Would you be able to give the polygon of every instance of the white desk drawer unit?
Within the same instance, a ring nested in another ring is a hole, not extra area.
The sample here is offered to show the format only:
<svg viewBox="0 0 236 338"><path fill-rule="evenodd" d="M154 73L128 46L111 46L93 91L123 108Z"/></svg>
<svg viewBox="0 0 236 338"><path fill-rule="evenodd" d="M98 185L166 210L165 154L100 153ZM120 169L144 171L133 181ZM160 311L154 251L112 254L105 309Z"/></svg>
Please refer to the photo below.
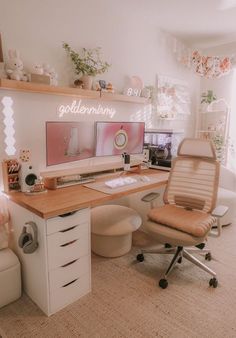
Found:
<svg viewBox="0 0 236 338"><path fill-rule="evenodd" d="M48 258L49 270L66 264L80 257L88 254L89 233L88 232L88 224L84 222L84 224L73 227L68 228L65 232L60 231L49 236L47 236L48 250Z"/></svg>
<svg viewBox="0 0 236 338"><path fill-rule="evenodd" d="M90 285L89 281L90 279L89 275L84 275L80 277L61 287L54 288L51 293L50 298L50 308L52 313L54 313L59 310L70 304L81 297L86 294L90 291Z"/></svg>
<svg viewBox="0 0 236 338"><path fill-rule="evenodd" d="M84 256L73 261L56 269L50 271L49 278L49 279L51 290L54 288L59 288L70 282L83 275L89 274L90 270L89 266L90 266L89 256Z"/></svg>
<svg viewBox="0 0 236 338"><path fill-rule="evenodd" d="M90 221L90 216L89 209L83 209L75 212L69 213L63 215L48 219L47 222L47 235L63 230L67 228L81 224L86 222L89 223Z"/></svg>
<svg viewBox="0 0 236 338"><path fill-rule="evenodd" d="M91 266L90 247L90 213L89 209L84 209L71 214L70 213L47 220L47 244L48 258L49 280L49 289L50 295L49 299L50 305L50 312L53 313L71 303L90 291L91 289Z"/></svg>

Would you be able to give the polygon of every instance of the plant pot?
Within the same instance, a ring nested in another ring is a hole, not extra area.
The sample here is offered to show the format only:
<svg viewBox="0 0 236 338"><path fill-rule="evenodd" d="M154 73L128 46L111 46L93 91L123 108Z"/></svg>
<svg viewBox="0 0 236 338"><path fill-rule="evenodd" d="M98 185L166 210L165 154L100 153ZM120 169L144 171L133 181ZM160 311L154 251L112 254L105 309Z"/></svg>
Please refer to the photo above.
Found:
<svg viewBox="0 0 236 338"><path fill-rule="evenodd" d="M83 89L91 90L92 89L93 81L94 77L92 76L87 75L83 75L80 79L83 83Z"/></svg>

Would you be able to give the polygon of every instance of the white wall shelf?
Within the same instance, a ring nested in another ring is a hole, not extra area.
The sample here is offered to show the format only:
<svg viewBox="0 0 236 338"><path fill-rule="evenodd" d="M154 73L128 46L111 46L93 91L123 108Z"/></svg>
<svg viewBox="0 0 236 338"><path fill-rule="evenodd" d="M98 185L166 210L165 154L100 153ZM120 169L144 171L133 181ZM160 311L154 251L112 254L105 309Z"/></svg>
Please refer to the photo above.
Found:
<svg viewBox="0 0 236 338"><path fill-rule="evenodd" d="M228 121L229 109L228 105L224 99L221 99L214 101L210 104L203 110L200 110L197 119L196 137L199 137L205 139L211 139L216 147L217 158L221 161L222 164L225 164L227 160L227 149L228 127Z"/></svg>
<svg viewBox="0 0 236 338"><path fill-rule="evenodd" d="M31 93L36 93L57 95L75 97L87 99L90 99L116 101L131 103L142 104L148 104L149 102L148 98L133 96L129 96L120 94L103 92L99 91L91 90L86 90L78 88L68 87L54 86L43 84L28 82L18 81L6 79L0 79L0 89L8 90L21 91Z"/></svg>

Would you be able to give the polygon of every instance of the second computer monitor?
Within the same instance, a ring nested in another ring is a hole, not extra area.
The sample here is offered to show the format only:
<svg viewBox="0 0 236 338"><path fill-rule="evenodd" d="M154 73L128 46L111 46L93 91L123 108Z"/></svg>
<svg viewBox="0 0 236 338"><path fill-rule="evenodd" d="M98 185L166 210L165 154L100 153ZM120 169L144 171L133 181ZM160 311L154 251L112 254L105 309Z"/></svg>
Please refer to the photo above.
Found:
<svg viewBox="0 0 236 338"><path fill-rule="evenodd" d="M121 155L125 152L129 154L142 154L143 150L144 137L145 123L143 122L96 122L96 146L95 155L98 156Z"/></svg>

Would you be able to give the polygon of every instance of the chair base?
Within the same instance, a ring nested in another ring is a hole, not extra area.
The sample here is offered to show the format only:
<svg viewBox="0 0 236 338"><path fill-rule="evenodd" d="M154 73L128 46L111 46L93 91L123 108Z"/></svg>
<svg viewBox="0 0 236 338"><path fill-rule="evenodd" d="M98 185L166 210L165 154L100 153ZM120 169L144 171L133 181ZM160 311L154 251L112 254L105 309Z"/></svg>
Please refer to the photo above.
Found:
<svg viewBox="0 0 236 338"><path fill-rule="evenodd" d="M205 258L207 260L211 260L211 255L209 250L205 249L199 249L195 247L186 249L182 246L174 247L166 247L166 246L159 249L142 249L140 254L137 255L137 260L141 262L144 260L144 253L159 254L174 254L171 262L165 273L163 278L159 281L159 286L164 289L168 286L167 278L170 273L174 267L177 263L181 263L183 258L186 259L211 275L213 278L210 279L209 284L210 286L217 287L218 283L216 276L216 273L190 253L206 253Z"/></svg>

